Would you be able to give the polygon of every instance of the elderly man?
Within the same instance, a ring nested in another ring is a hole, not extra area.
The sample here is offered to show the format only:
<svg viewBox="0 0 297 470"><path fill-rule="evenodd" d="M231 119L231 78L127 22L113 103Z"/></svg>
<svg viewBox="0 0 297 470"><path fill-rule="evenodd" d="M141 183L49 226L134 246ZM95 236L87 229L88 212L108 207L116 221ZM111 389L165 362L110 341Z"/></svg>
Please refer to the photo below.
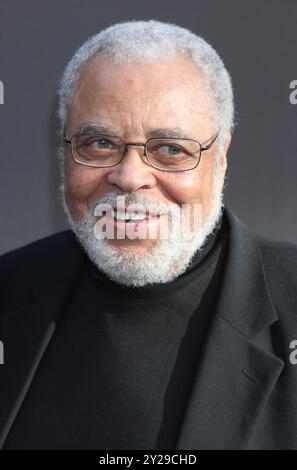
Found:
<svg viewBox="0 0 297 470"><path fill-rule="evenodd" d="M65 70L59 90L61 194L71 229L6 254L1 259L1 338L6 358L1 368L0 428L2 449L289 449L297 447L297 370L294 352L297 336L297 253L296 246L264 239L242 223L222 201L227 163L226 157L233 127L233 102L231 81L222 61L212 47L200 37L181 27L151 20L118 23L90 38L75 54Z"/></svg>

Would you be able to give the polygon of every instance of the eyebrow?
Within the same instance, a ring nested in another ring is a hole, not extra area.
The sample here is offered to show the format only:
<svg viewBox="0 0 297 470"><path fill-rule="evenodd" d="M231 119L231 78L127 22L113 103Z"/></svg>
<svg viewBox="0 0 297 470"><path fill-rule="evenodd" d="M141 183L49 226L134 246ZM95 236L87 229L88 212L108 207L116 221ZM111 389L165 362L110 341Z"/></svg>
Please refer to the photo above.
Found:
<svg viewBox="0 0 297 470"><path fill-rule="evenodd" d="M150 130L147 134L148 139L149 138L158 137L175 138L180 139L186 138L187 139L191 139L192 137L187 134L183 129L182 129L178 127L174 128L159 128Z"/></svg>
<svg viewBox="0 0 297 470"><path fill-rule="evenodd" d="M86 122L77 128L75 132L77 134L88 134L92 135L97 133L112 136L117 136L120 134L119 130L111 126L106 125L101 123L93 122ZM149 130L146 134L146 138L173 138L182 139L184 138L189 139L193 139L193 137L188 135L182 128L178 127L172 128L168 128L165 127L161 128L157 128Z"/></svg>
<svg viewBox="0 0 297 470"><path fill-rule="evenodd" d="M103 133L107 135L112 135L114 136L118 134L118 130L110 126L105 125L100 123L90 122L86 122L77 128L75 131L76 134L86 134Z"/></svg>

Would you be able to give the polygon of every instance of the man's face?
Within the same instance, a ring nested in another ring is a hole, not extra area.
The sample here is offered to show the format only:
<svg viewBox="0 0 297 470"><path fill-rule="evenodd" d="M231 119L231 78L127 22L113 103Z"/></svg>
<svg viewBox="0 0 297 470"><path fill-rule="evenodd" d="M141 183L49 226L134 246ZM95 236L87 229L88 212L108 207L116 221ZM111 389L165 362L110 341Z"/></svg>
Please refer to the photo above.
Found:
<svg viewBox="0 0 297 470"><path fill-rule="evenodd" d="M216 131L210 117L210 105L204 83L196 68L184 58L179 57L167 63L120 65L113 65L106 59L97 57L91 61L81 76L75 95L72 100L66 130L67 136L71 136L83 125L88 122L100 123L115 130L113 134L121 137L125 142L145 143L151 132L160 129L181 129L188 138L197 140L202 143L210 139ZM173 203L180 206L186 203L201 203L203 220L211 209L212 187L216 150L215 146L202 155L198 167L190 171L171 173L152 168L140 156L144 149L131 146L120 164L109 168L91 168L77 164L71 157L69 145L66 151L65 164L65 198L72 216L78 219L86 214L89 203L112 191L137 193L150 199L167 204ZM111 240L117 246L131 244L137 241ZM136 242L148 247L157 241L148 239ZM222 179L225 169L225 150L222 154Z"/></svg>
<svg viewBox="0 0 297 470"><path fill-rule="evenodd" d="M207 236L214 227L220 213L222 189L226 167L226 154L230 136L220 154L219 175L216 160L218 149L215 142L212 148L202 153L199 165L194 170L179 172L161 171L150 166L143 158L143 147L129 147L121 162L113 167L105 168L88 167L77 163L72 159L70 145L66 147L64 169L64 197L67 213L72 227L94 263L113 279L123 284L139 286L152 283L166 282L184 272L196 250L201 248ZM65 135L70 137L86 124L91 123L109 128L110 133L128 143L144 144L149 137L164 137L164 132L178 129L185 137L203 143L210 140L217 131L211 119L211 105L205 85L196 67L183 57L178 57L166 63L139 63L128 65L116 65L101 56L91 61L82 73L70 104ZM154 210L160 213L168 208L168 213L145 221L146 234L150 234L150 226L157 230L159 235L136 238L126 237L117 237L117 227L114 239L100 240L94 236L94 227L98 218L94 217L93 209L98 203L107 202L115 208L114 199L116 195L125 195L129 203L140 203L145 210ZM197 230L192 216L190 220L190 232L195 235L193 241L186 243L182 235L185 231L182 225L174 231L170 225L177 215L183 217L184 206L199 208L201 230ZM168 217L171 236L161 231L164 239L160 240L160 225Z"/></svg>

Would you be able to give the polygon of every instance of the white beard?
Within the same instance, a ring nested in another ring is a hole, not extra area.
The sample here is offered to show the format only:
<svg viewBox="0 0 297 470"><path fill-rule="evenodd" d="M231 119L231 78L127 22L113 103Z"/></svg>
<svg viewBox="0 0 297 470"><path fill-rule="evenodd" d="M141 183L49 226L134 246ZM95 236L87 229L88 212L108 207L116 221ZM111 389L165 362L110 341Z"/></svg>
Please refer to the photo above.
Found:
<svg viewBox="0 0 297 470"><path fill-rule="evenodd" d="M137 248L128 249L124 247L120 249L110 245L109 239L100 239L95 236L94 229L97 219L90 208L86 216L79 220L75 220L70 213L64 197L64 186L63 181L60 188L64 209L71 227L85 251L93 263L112 280L122 285L138 287L169 282L176 278L185 272L195 254L203 248L209 236L215 228L222 214L223 206L223 190L220 186L220 179L219 162L216 160L213 182L212 206L208 215L202 223L196 233L192 233L192 237L186 240L182 232L184 228L180 225L174 229L174 234L166 239L158 239L151 248L141 250ZM141 196L136 193L124 193L127 204L136 203L142 204L148 210L161 210L164 205ZM114 206L119 193L111 192L92 204L92 208L101 203L106 203ZM173 216L183 210L176 204L168 206Z"/></svg>

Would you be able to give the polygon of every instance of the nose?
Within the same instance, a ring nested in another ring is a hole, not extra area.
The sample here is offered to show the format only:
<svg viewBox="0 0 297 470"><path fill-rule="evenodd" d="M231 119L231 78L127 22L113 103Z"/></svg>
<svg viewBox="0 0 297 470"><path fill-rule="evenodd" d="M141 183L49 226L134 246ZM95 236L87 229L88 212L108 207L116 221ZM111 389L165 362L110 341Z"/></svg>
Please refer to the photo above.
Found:
<svg viewBox="0 0 297 470"><path fill-rule="evenodd" d="M156 179L154 175L154 170L145 160L143 153L144 151L143 146L139 146L138 148L134 148L129 144L126 149L126 151L120 163L111 168L106 175L107 182L112 185L115 185L124 191L131 192L140 189L152 189L156 184Z"/></svg>

